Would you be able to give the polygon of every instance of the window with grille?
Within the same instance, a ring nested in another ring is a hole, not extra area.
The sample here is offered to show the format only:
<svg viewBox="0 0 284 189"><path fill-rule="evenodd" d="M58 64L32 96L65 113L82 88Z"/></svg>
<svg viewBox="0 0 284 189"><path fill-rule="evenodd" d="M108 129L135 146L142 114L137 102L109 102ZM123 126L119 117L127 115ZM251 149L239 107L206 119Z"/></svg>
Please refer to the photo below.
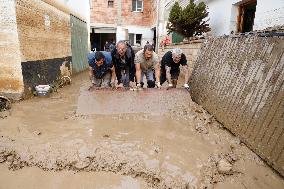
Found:
<svg viewBox="0 0 284 189"><path fill-rule="evenodd" d="M138 12L142 12L143 10L143 0L132 0L132 11Z"/></svg>
<svg viewBox="0 0 284 189"><path fill-rule="evenodd" d="M108 6L109 8L113 8L114 6L114 1L112 0L108 0Z"/></svg>

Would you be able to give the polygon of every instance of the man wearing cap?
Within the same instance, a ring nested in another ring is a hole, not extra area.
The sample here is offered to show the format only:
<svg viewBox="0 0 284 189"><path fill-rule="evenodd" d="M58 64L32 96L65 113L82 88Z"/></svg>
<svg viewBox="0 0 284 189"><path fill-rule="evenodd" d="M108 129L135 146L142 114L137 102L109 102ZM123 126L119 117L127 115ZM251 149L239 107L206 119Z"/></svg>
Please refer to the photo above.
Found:
<svg viewBox="0 0 284 189"><path fill-rule="evenodd" d="M144 74L146 77L147 83L147 87L150 88L154 88L156 85L158 89L159 88L161 87L160 82L160 65L158 56L153 50L153 46L149 44L146 44L142 50L138 51L135 55L135 59L134 63L135 63L136 72L137 88L143 88L144 83L143 80Z"/></svg>
<svg viewBox="0 0 284 189"><path fill-rule="evenodd" d="M168 83L168 85L171 89L172 87L174 88L176 87L178 78L180 73L180 65L182 65L182 69L184 73L185 78L183 87L187 88L188 90L189 86L188 83L189 77L189 73L186 56L183 54L181 49L177 48L176 48L171 51L169 51L162 57L161 64L161 76L160 81L162 85L167 79Z"/></svg>
<svg viewBox="0 0 284 189"><path fill-rule="evenodd" d="M89 69L89 77L93 85L93 86L98 87L106 87L104 88L111 87L115 87L115 69L113 65L111 56L110 52L102 51L95 51L97 52L92 52L88 54L87 59L88 57Z"/></svg>

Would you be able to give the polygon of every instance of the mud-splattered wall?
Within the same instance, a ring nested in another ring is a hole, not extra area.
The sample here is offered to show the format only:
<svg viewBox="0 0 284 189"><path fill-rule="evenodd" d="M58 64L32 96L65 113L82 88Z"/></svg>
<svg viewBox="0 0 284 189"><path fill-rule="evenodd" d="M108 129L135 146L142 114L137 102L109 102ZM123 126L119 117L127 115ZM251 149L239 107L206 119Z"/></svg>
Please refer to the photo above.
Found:
<svg viewBox="0 0 284 189"><path fill-rule="evenodd" d="M58 9L53 6L42 1L30 0L16 0L16 16L19 39L21 54L21 62L24 85L25 85L25 94L29 94L33 87L39 84L50 84L61 76L60 68L62 65L70 67L71 57L71 38L70 19L70 15Z"/></svg>
<svg viewBox="0 0 284 189"><path fill-rule="evenodd" d="M23 91L23 80L22 76L20 50L18 38L16 19L15 2L14 0L1 0L0 3L0 95L6 96L10 98L19 99L20 95Z"/></svg>
<svg viewBox="0 0 284 189"><path fill-rule="evenodd" d="M192 98L211 113L230 130L239 137L252 149L283 175L284 175L284 90L283 81L284 83L284 37L268 37L250 36L237 38L228 37L213 39L207 43L201 51L194 68L191 87Z"/></svg>

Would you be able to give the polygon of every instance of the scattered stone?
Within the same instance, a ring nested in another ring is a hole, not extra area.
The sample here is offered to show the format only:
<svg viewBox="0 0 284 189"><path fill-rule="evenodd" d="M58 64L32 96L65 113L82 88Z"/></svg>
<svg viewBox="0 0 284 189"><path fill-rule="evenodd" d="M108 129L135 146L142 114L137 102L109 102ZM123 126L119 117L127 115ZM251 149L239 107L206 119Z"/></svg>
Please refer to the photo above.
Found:
<svg viewBox="0 0 284 189"><path fill-rule="evenodd" d="M203 110L201 109L196 109L195 112L199 113L203 113Z"/></svg>
<svg viewBox="0 0 284 189"><path fill-rule="evenodd" d="M0 111L0 119L4 119L8 117L10 114L10 112L8 111Z"/></svg>
<svg viewBox="0 0 284 189"><path fill-rule="evenodd" d="M41 135L42 133L40 131L36 130L33 132L35 135Z"/></svg>
<svg viewBox="0 0 284 189"><path fill-rule="evenodd" d="M218 162L217 166L218 172L221 174L230 174L232 170L232 164L227 161L228 160L222 159Z"/></svg>
<svg viewBox="0 0 284 189"><path fill-rule="evenodd" d="M195 130L202 134L208 134L209 132L207 128L202 124L197 123L199 124L195 125Z"/></svg>
<svg viewBox="0 0 284 189"><path fill-rule="evenodd" d="M78 161L74 166L76 169L81 170L89 166L91 163L92 162L86 160L84 161Z"/></svg>

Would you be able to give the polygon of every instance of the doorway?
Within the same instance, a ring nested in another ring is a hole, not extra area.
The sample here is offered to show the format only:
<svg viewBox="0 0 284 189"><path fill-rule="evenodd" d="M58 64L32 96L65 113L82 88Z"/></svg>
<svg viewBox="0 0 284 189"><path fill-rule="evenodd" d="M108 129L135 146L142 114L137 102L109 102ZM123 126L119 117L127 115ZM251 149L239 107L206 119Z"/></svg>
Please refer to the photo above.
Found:
<svg viewBox="0 0 284 189"><path fill-rule="evenodd" d="M247 2L246 2L239 5L238 10L237 27L237 32L241 33L253 31L253 27L254 23L255 14L257 2L256 0L252 0Z"/></svg>

